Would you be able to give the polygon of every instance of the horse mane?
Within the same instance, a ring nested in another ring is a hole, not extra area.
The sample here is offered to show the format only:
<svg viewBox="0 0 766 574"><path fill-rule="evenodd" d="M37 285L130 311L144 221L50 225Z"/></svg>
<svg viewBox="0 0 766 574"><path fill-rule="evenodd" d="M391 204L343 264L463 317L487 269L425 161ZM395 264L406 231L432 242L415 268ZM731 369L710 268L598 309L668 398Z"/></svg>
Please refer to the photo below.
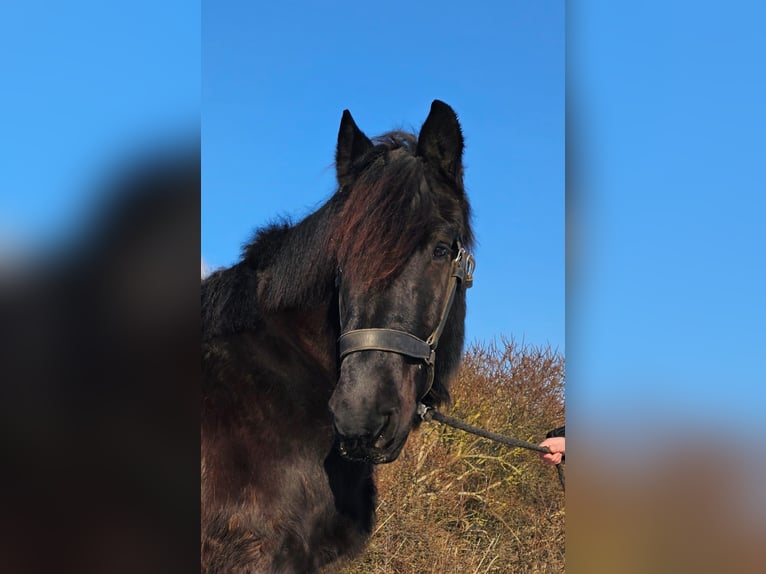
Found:
<svg viewBox="0 0 766 574"><path fill-rule="evenodd" d="M298 224L293 224L288 220L277 221L257 231L252 240L243 246L241 260L230 268L216 271L202 281L202 319L203 340L222 335L255 330L264 313L283 308L295 307L299 308L306 307L326 295L333 286L330 278L334 272L334 263L328 259L320 236L327 233L320 228L326 226L325 217L320 217L320 213L327 210L327 205Z"/></svg>
<svg viewBox="0 0 766 574"><path fill-rule="evenodd" d="M468 205L464 193L461 173L456 182L449 182L434 175L423 160L416 155L418 141L415 135L401 131L392 131L373 139L374 146L365 156L357 169L358 175L350 191L342 188L339 193L347 195L333 230L332 239L336 249L338 262L344 274L354 278L355 283L367 289L373 289L384 285L398 274L410 256L438 228L452 228L467 246L473 242ZM443 189L450 186L458 189Z"/></svg>

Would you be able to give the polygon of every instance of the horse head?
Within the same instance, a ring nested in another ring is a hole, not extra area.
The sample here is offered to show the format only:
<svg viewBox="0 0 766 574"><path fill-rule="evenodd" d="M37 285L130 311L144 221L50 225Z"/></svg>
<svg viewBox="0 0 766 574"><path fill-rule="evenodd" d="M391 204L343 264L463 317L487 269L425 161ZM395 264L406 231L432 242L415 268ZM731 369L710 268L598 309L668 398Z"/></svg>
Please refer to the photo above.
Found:
<svg viewBox="0 0 766 574"><path fill-rule="evenodd" d="M395 461L417 419L418 404L436 405L449 399L448 388L462 354L465 312L465 289L470 286L473 261L467 250L471 247L470 210L462 180L463 139L457 116L448 105L435 100L418 136L395 131L372 141L360 131L348 111L343 112L336 153L339 205L333 242L338 264L338 310L341 335L339 341L340 375L329 404L333 416L338 447L344 457L376 463Z"/></svg>

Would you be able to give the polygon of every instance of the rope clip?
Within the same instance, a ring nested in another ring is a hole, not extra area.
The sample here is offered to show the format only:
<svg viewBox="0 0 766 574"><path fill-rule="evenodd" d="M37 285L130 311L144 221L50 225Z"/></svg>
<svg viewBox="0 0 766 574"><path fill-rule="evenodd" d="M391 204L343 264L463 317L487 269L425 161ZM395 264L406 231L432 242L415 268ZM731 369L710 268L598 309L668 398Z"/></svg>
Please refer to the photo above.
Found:
<svg viewBox="0 0 766 574"><path fill-rule="evenodd" d="M430 414L432 408L427 406L422 403L418 403L416 413L418 414L422 421L426 422L432 420L432 414Z"/></svg>

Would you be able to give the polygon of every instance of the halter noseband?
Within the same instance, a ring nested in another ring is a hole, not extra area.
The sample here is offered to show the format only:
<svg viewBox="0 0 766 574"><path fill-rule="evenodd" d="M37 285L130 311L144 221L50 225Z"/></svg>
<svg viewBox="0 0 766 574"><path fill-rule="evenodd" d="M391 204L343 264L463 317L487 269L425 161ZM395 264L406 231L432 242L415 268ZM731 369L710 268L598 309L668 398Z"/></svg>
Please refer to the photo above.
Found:
<svg viewBox="0 0 766 574"><path fill-rule="evenodd" d="M425 391L418 400L422 400L430 391L433 384L435 373L435 352L451 309L458 283L462 283L466 289L472 287L475 262L472 257L458 241L458 253L452 264L451 276L446 298L438 324L432 333L425 341L410 333L400 330L381 328L373 328L352 330L342 334L339 339L340 362L349 354L360 351L373 350L397 353L423 361L428 369L428 383Z"/></svg>

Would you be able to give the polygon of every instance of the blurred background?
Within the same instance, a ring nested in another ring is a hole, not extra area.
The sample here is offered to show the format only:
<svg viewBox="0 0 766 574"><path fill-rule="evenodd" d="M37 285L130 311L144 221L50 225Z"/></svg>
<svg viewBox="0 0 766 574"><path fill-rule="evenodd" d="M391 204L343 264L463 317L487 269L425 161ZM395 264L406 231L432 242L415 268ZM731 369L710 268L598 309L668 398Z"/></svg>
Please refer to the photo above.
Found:
<svg viewBox="0 0 766 574"><path fill-rule="evenodd" d="M762 358L766 317L763 218L766 206L762 158L766 156L766 90L760 62L765 46L761 29L766 13L762 4L746 0L729 3L652 2L630 5L591 1L567 2L567 411L568 433L567 572L754 572L762 568L766 530L766 465L760 452L761 422L766 396L766 372Z"/></svg>
<svg viewBox="0 0 766 574"><path fill-rule="evenodd" d="M3 461L0 476L0 570L7 572L188 572L198 568L199 450L198 446L200 119L200 5L193 2L5 2L0 5L0 440Z"/></svg>

